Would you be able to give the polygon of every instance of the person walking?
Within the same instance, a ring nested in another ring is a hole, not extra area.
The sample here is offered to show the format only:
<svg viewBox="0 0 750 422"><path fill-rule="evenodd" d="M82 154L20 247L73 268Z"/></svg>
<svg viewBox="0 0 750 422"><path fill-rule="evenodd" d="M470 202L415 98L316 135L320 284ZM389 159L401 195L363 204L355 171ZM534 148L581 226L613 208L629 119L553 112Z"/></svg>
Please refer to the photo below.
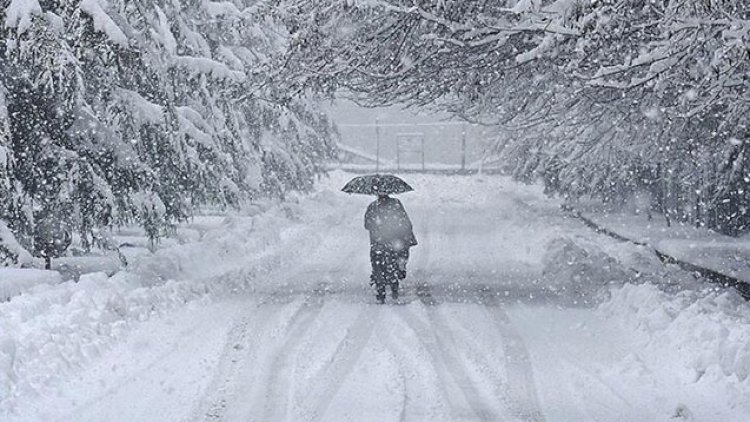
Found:
<svg viewBox="0 0 750 422"><path fill-rule="evenodd" d="M390 286L393 300L398 299L399 289L399 281L406 277L406 266L409 256L409 249L418 244L408 214L399 200L391 197L386 193L380 192L376 200L369 205L364 217L364 226L370 235L370 257L372 268L371 283L376 289L376 299L381 304L385 302L387 286Z"/></svg>
<svg viewBox="0 0 750 422"><path fill-rule="evenodd" d="M409 217L400 201L388 195L413 191L412 187L399 177L388 174L372 174L354 177L342 188L343 192L354 194L376 195L377 199L368 206L364 219L364 226L370 235L370 257L372 269L370 280L370 284L376 287L376 300L381 304L385 302L386 294L386 288L390 286L393 300L397 299L399 292L399 282L406 277L406 266L409 256L409 249L417 244Z"/></svg>

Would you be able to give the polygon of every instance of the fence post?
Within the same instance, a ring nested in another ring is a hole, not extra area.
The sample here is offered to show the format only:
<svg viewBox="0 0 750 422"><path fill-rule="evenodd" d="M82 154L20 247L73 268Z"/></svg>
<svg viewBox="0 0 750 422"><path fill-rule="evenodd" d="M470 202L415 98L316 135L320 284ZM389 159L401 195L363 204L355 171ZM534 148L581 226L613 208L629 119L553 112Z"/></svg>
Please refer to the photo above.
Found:
<svg viewBox="0 0 750 422"><path fill-rule="evenodd" d="M397 171L400 171L400 137L397 137L396 142L396 155L397 167Z"/></svg>
<svg viewBox="0 0 750 422"><path fill-rule="evenodd" d="M376 140L376 173L379 173L380 165L380 138L379 119L377 116L375 120Z"/></svg>
<svg viewBox="0 0 750 422"><path fill-rule="evenodd" d="M425 171L425 140L423 136L421 139L422 161L422 171Z"/></svg>
<svg viewBox="0 0 750 422"><path fill-rule="evenodd" d="M465 122L462 126L462 130L461 159L461 170L464 171L466 170L466 126Z"/></svg>

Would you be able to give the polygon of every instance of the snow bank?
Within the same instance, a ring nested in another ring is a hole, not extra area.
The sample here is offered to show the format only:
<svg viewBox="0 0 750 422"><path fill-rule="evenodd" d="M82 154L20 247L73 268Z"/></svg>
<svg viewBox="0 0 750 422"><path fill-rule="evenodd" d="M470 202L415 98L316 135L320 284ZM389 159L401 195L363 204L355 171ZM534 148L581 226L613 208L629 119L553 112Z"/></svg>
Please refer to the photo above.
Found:
<svg viewBox="0 0 750 422"><path fill-rule="evenodd" d="M585 244L580 239L576 241L567 237L561 237L551 241L542 260L544 268L543 275L545 284L550 291L572 299L576 301L580 300L587 303L594 299L602 289L612 284L622 284L636 277L636 273L628 268L593 244Z"/></svg>
<svg viewBox="0 0 750 422"><path fill-rule="evenodd" d="M672 367L672 373L680 378L686 385L700 382L711 383L718 379L729 377L744 387L743 391L750 391L750 306L734 291L682 291L676 294L666 293L652 284L633 285L627 284L611 290L611 297L599 306L598 310L604 317L616 319L623 326L639 334L640 351L636 361L655 367ZM632 363L623 362L622 372L628 370Z"/></svg>
<svg viewBox="0 0 750 422"><path fill-rule="evenodd" d="M58 272L54 271L0 267L0 302L4 302L28 289L41 284L59 284L62 280L61 276Z"/></svg>
<svg viewBox="0 0 750 422"><path fill-rule="evenodd" d="M120 27L115 23L105 10L109 7L105 0L82 0L79 6L82 12L90 16L93 20L95 30L103 33L113 42L123 47L129 47L129 41L127 37Z"/></svg>
<svg viewBox="0 0 750 422"><path fill-rule="evenodd" d="M64 280L78 280L82 274L98 272L102 272L111 275L122 269L123 263L115 251L111 251L108 253L101 253L97 255L73 256L68 256L55 259L52 263L52 269L60 272Z"/></svg>
<svg viewBox="0 0 750 422"><path fill-rule="evenodd" d="M50 391L55 384L76 374L83 367L121 340L134 324L193 302L209 301L232 295L263 289L265 284L280 282L269 275L274 269L290 265L302 254L318 245L325 221L315 223L324 214L342 213L341 200L336 195L321 193L299 201L275 205L261 214L225 217L220 224L207 226L199 242L170 246L136 260L127 271L121 271L109 278L105 273L83 274L78 283L66 282L54 285L38 285L0 305L0 414L12 414L19 398L37 396Z"/></svg>
<svg viewBox="0 0 750 422"><path fill-rule="evenodd" d="M10 4L5 11L6 13L5 26L9 28L16 28L18 34L20 35L30 28L33 15L42 15L42 10L38 0L11 0Z"/></svg>
<svg viewBox="0 0 750 422"><path fill-rule="evenodd" d="M617 235L648 245L654 249L678 260L711 270L736 279L750 282L750 238L735 238L717 233L704 228L696 228L692 225L677 222L668 228L661 219L649 220L642 205L630 210L612 210L593 204L587 204L576 208L582 210L581 216Z"/></svg>

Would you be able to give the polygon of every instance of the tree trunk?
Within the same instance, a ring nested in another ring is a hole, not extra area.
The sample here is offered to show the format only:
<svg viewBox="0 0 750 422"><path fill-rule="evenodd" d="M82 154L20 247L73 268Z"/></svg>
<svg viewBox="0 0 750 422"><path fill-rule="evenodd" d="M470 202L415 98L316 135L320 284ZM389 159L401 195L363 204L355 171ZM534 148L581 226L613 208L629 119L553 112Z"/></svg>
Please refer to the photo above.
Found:
<svg viewBox="0 0 750 422"><path fill-rule="evenodd" d="M700 228L701 224L701 207L700 209L701 198L700 194L696 194L695 205L695 226L696 228Z"/></svg>

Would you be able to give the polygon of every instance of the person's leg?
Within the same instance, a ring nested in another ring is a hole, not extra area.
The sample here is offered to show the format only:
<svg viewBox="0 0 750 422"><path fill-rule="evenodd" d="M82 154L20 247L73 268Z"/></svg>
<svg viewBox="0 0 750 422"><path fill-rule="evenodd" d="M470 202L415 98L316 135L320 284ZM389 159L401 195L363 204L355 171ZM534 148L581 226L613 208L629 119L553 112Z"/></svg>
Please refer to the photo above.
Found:
<svg viewBox="0 0 750 422"><path fill-rule="evenodd" d="M370 253L372 269L371 280L371 285L374 285L376 289L376 298L379 303L384 303L385 297L386 273L387 275L385 251L376 247L372 247Z"/></svg>
<svg viewBox="0 0 750 422"><path fill-rule="evenodd" d="M404 279L406 276L406 266L408 262L409 256L409 248L405 248L399 251L398 258L398 269L397 273L399 279Z"/></svg>
<svg viewBox="0 0 750 422"><path fill-rule="evenodd" d="M386 293L386 284L384 283L377 283L376 286L376 299L378 303L383 304L385 303Z"/></svg>
<svg viewBox="0 0 750 422"><path fill-rule="evenodd" d="M384 254L385 280L390 286L393 299L398 299L399 279L399 258L400 252L389 248Z"/></svg>

